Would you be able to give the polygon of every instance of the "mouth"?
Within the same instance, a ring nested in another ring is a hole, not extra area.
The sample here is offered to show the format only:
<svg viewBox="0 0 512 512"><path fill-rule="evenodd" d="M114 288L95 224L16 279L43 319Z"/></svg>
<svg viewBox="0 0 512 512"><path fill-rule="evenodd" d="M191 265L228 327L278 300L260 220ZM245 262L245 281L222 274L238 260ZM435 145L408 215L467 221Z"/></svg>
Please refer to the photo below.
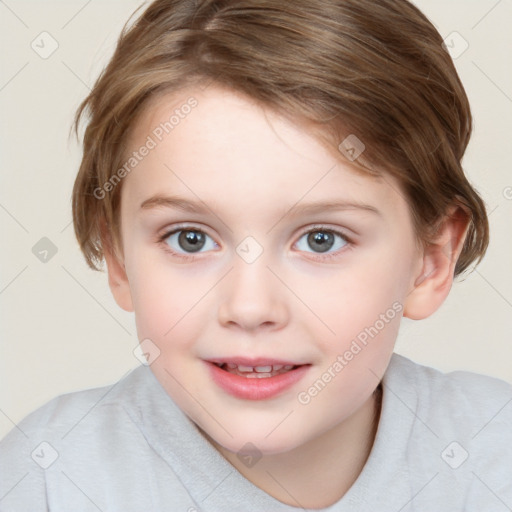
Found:
<svg viewBox="0 0 512 512"><path fill-rule="evenodd" d="M205 361L210 371L210 376L220 389L227 393L240 399L251 400L263 400L275 397L291 388L304 378L313 364L309 363L305 364L289 361L284 361L272 359L251 359L240 357L235 358L220 359Z"/></svg>

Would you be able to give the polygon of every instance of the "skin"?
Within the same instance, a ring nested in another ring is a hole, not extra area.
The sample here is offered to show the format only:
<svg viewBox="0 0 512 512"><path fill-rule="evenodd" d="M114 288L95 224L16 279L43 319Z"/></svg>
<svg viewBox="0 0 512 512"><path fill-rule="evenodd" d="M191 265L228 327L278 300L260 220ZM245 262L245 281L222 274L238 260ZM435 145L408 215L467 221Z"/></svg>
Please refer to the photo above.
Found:
<svg viewBox="0 0 512 512"><path fill-rule="evenodd" d="M451 288L455 264L467 229L467 219L451 209L436 241L423 251L416 242L409 208L397 184L389 175L379 179L356 173L343 158L337 159L301 127L255 105L249 98L211 84L205 91L193 88L152 100L138 120L128 140L131 150L141 147L158 124L164 121L192 95L199 103L122 181L120 249L104 246L110 287L119 306L135 313L139 341L149 338L161 351L150 367L163 387L212 444L245 477L279 501L295 506L322 508L337 502L356 480L366 462L374 440L379 411L375 391L391 357L402 315L415 319L426 318L439 308ZM245 400L228 395L212 381L203 359L234 355L265 356L311 364L306 376L290 389L273 398L259 401ZM307 404L299 403L297 394L308 389L351 345L352 341L396 303L402 310ZM184 212L164 205L141 209L141 203L156 195L172 195L203 202L209 209L206 214ZM378 209L379 213L361 209L327 210L293 216L292 207L327 200L364 203ZM180 223L207 234L203 248L193 253L175 237L159 240ZM350 236L349 243L336 235L332 249L321 253L303 232L340 230ZM248 264L235 250L248 235L254 238L264 251L254 262ZM263 454L255 466L247 467L236 454L249 441ZM183 259L188 250L196 259Z"/></svg>

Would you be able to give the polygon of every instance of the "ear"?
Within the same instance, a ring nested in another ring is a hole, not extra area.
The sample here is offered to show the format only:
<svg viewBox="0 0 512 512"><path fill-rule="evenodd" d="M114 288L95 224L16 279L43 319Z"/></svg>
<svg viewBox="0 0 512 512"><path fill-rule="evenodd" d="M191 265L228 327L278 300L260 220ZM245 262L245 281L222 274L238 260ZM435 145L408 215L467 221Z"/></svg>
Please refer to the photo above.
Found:
<svg viewBox="0 0 512 512"><path fill-rule="evenodd" d="M107 265L108 279L110 289L117 304L124 310L130 312L134 311L129 283L126 272L123 257L118 255L111 238L109 231L104 226L102 229L102 242L103 254Z"/></svg>
<svg viewBox="0 0 512 512"><path fill-rule="evenodd" d="M427 318L439 308L446 298L453 283L455 266L464 244L469 223L469 216L458 206L451 206L447 212L432 242L423 250L421 272L415 278L412 289L405 299L403 316L416 320Z"/></svg>

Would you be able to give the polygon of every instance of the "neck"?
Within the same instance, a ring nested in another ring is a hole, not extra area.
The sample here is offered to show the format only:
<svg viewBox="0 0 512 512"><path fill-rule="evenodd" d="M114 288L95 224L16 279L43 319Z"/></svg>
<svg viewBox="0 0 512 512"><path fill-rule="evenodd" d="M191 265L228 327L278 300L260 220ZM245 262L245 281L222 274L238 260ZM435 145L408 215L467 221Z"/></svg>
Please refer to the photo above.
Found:
<svg viewBox="0 0 512 512"><path fill-rule="evenodd" d="M310 508L325 508L335 503L341 499L357 479L367 460L374 442L380 416L382 388L380 384L369 399L353 414L343 422L314 439L288 452L263 456L254 467L248 468L238 458L236 454L227 450L203 432L212 445L247 479L271 496L285 504L297 507Z"/></svg>

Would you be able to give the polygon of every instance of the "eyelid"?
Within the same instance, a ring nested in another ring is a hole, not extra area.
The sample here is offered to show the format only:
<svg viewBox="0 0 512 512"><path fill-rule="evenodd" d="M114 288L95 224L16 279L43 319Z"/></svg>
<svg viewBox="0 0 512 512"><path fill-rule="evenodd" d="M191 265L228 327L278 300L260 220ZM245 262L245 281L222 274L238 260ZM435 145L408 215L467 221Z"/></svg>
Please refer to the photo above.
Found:
<svg viewBox="0 0 512 512"><path fill-rule="evenodd" d="M188 230L201 232L207 235L215 241L215 238L209 232L208 228L201 227L197 224L189 223L178 223L168 227L164 228L158 231L157 238L160 240L164 240L170 236L178 231L184 231Z"/></svg>
<svg viewBox="0 0 512 512"><path fill-rule="evenodd" d="M325 231L332 232L341 236L348 242L352 241L353 236L350 232L350 230L344 228L331 226L327 224L316 223L311 225L306 228L304 228L299 232L301 236L308 233L316 231Z"/></svg>

